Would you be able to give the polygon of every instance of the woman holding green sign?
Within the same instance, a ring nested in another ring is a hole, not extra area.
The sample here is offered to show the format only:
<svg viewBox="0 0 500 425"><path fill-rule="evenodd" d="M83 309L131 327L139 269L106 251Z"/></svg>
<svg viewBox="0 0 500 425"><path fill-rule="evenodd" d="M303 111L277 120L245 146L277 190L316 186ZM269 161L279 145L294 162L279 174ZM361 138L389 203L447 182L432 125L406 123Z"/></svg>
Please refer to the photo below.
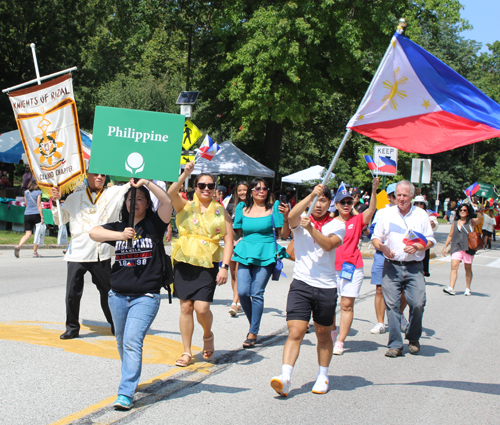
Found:
<svg viewBox="0 0 500 425"><path fill-rule="evenodd" d="M172 209L172 202L165 191L149 180L141 179L136 183L131 178L130 185L137 190L135 198L135 211L133 227L128 227L131 201L131 187L125 195L120 221L94 227L90 232L90 238L97 242L105 242L115 247L115 260L111 273L111 289L108 294L108 301L114 324L118 350L120 355L122 376L119 386L118 395L114 405L117 410L129 410L133 404L133 395L140 379L142 364L142 349L145 336L156 316L160 305L160 291L163 284L163 264L164 249L163 244L154 241L161 241L170 221ZM151 198L148 189L158 198L160 204L156 212L153 212ZM131 246L127 243L132 240Z"/></svg>
<svg viewBox="0 0 500 425"><path fill-rule="evenodd" d="M184 351L175 364L181 367L189 366L192 358L191 347L194 324L193 313L196 312L197 319L204 331L203 358L208 361L214 354L214 335L211 328L213 320L210 304L213 300L216 285L226 284L228 277L228 270L231 259L233 247L232 219L220 203L213 199L213 194L216 186L215 179L209 174L199 174L194 181L195 191L192 201L188 201L178 194L184 182L192 172L194 168L194 162L188 162L177 183L172 184L168 192L171 196L174 207L177 213L176 221L179 232L179 238L172 250L172 258L174 262L174 295L180 299L181 312L179 322ZM220 239L224 239L224 249L219 245ZM221 260L223 264L220 268L218 264Z"/></svg>

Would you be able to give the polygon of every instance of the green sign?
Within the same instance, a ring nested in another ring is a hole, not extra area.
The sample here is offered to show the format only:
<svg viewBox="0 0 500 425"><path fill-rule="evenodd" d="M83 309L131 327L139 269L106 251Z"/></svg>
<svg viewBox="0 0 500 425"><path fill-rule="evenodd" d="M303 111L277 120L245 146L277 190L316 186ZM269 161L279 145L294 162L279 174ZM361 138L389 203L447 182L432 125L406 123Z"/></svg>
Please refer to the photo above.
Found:
<svg viewBox="0 0 500 425"><path fill-rule="evenodd" d="M487 199L492 198L496 199L496 195L493 189L493 185L489 184L482 183L478 183L480 188L479 188L478 192L476 192L474 196L482 197L483 198Z"/></svg>
<svg viewBox="0 0 500 425"><path fill-rule="evenodd" d="M182 147L185 116L174 114L97 106L95 111L94 128L89 172L118 176L128 179L132 177L137 178L155 179L165 181L178 181L179 165Z"/></svg>

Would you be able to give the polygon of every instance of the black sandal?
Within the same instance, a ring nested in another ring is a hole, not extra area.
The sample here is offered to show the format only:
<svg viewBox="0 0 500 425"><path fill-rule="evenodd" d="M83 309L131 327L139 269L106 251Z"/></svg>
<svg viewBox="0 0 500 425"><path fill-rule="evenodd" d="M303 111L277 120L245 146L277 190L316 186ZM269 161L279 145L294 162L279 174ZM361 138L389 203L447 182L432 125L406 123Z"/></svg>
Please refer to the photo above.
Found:
<svg viewBox="0 0 500 425"><path fill-rule="evenodd" d="M249 332L247 335L247 339L245 340L243 344L243 348L254 348L257 340L257 338L252 338L254 339L248 338Z"/></svg>

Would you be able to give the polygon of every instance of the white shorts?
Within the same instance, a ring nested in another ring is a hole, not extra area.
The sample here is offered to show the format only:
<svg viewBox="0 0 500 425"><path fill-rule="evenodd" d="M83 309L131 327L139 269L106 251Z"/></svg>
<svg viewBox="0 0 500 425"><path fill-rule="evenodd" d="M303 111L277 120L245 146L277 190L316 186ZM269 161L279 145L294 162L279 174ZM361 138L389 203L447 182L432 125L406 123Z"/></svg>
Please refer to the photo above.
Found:
<svg viewBox="0 0 500 425"><path fill-rule="evenodd" d="M353 274L352 280L350 282L349 280L340 278L340 271L336 271L337 279L337 291L340 296L357 298L359 295L361 286L363 282L364 276L364 272L363 267L359 267L361 268L356 268Z"/></svg>

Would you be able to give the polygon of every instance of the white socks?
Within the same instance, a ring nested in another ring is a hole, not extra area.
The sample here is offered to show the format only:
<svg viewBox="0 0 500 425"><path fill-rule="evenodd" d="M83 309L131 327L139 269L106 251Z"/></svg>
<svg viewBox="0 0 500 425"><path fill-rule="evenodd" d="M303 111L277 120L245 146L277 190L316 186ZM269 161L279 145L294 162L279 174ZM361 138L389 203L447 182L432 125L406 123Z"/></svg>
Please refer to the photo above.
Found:
<svg viewBox="0 0 500 425"><path fill-rule="evenodd" d="M282 366L282 372L281 376L283 377L285 381L289 381L291 380L291 376L294 367L290 365L284 364Z"/></svg>
<svg viewBox="0 0 500 425"><path fill-rule="evenodd" d="M328 367L325 367L319 366L319 370L317 378L317 381L320 377L322 378L326 381L328 381Z"/></svg>

